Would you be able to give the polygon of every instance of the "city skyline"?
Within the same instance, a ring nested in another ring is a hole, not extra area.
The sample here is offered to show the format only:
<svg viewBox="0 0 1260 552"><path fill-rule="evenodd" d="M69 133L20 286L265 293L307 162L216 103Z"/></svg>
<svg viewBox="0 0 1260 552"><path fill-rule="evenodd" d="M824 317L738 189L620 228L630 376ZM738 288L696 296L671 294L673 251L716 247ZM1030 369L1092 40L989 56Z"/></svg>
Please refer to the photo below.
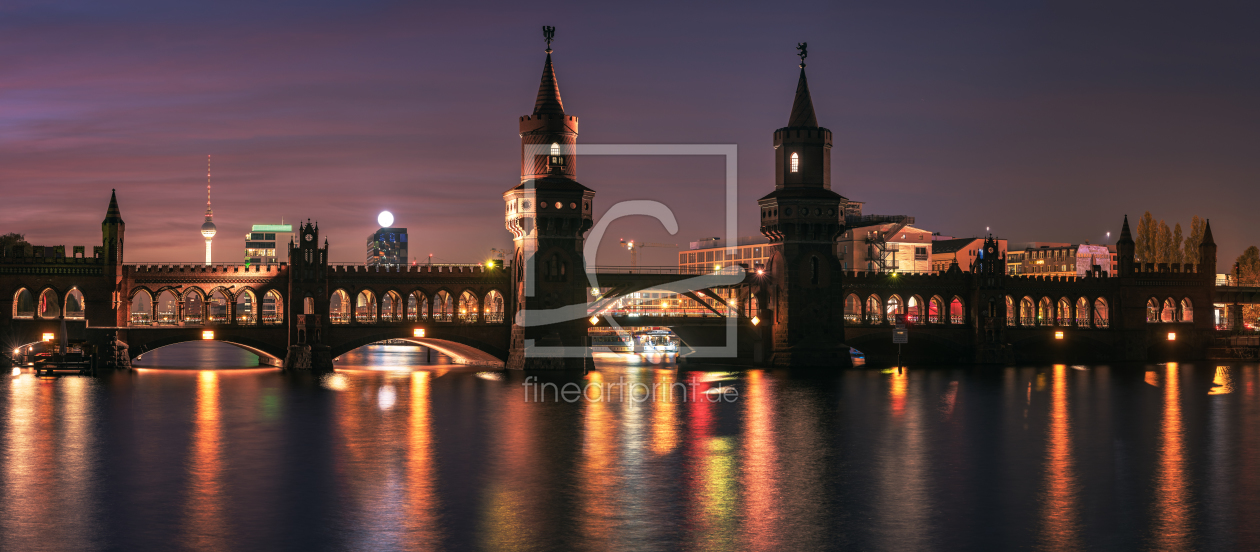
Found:
<svg viewBox="0 0 1260 552"><path fill-rule="evenodd" d="M49 46L71 27L41 28L41 8L10 8L1 45L28 54L5 63L8 83L0 85L0 177L17 209L1 231L22 233L38 245L93 245L109 188L116 188L130 234L127 261L192 261L202 256L200 165L205 154L215 155L216 225L230 236L262 218L315 219L330 241L332 261L357 262L361 236L374 230L376 213L390 209L414 235L412 257L476 263L509 243L498 196L517 183L516 117L529 113L543 56L535 22L557 25L555 66L566 109L584 120L581 143L736 143L739 148L739 234L757 234L755 199L774 187L770 134L787 120L796 73L793 44L810 41L809 72L819 123L835 131L834 188L874 213L913 215L925 229L957 236L983 235L985 226L1010 241L1104 242L1105 231L1117 236L1122 215L1151 214L1187 229L1191 215L1212 218L1224 268L1258 237L1246 232L1246 204L1254 203L1256 163L1243 152L1257 137L1256 78L1244 69L1257 52L1255 41L1219 13L1143 13L1133 21L1104 15L1088 24L1074 23L1070 8L916 14L838 9L805 23L740 6L730 9L726 27L694 29L702 13L685 9L671 22L621 12L616 21L559 13L547 21L483 17L456 11L421 13L369 6L350 14L324 6L291 21L295 7L270 8L249 24L231 21L240 11L229 6L202 13L158 9L121 23L86 9L75 13L81 38ZM600 192L595 214L624 199L657 199L673 208L682 228L673 237L654 224L618 221L601 247L601 264L627 264L615 238L686 243L721 229L721 220L704 205L721 191L721 164L717 160L582 158L578 180ZM674 251L652 251L640 263L671 264ZM142 51L146 43L167 41L180 47ZM263 25L283 21L281 34Z"/></svg>

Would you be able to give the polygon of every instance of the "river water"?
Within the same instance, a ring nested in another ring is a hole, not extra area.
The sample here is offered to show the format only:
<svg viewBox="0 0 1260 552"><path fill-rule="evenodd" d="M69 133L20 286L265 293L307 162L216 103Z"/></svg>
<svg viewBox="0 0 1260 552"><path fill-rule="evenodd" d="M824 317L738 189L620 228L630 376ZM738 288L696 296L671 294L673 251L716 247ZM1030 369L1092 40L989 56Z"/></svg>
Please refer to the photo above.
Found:
<svg viewBox="0 0 1260 552"><path fill-rule="evenodd" d="M0 550L426 550L430 549L763 550L1260 549L1260 373L1255 365L1048 366L1003 368L852 370L821 377L766 371L676 371L670 366L605 355L587 377L528 379L522 374L481 371L405 347L374 346L345 355L337 373L322 378L285 376L275 369L249 369L258 359L228 346L206 343L149 352L136 371L102 377L10 375L0 395Z"/></svg>

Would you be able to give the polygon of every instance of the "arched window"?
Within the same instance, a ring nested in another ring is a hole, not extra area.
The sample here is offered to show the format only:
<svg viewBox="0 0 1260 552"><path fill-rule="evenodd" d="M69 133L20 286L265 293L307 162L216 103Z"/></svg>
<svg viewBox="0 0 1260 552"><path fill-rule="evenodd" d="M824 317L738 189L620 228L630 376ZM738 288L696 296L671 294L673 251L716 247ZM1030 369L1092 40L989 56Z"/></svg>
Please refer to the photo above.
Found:
<svg viewBox="0 0 1260 552"><path fill-rule="evenodd" d="M313 296L308 292L303 299L303 314L309 314L311 315L316 314L315 309L315 301Z"/></svg>
<svg viewBox="0 0 1260 552"><path fill-rule="evenodd" d="M40 294L38 308L39 317L48 319L57 318L60 314L60 302L57 293L50 288L47 288Z"/></svg>
<svg viewBox="0 0 1260 552"><path fill-rule="evenodd" d="M941 323L944 310L944 301L938 296L934 296L929 300L928 309L928 323L932 324Z"/></svg>
<svg viewBox="0 0 1260 552"><path fill-rule="evenodd" d="M952 324L962 324L965 320L965 315L963 302L959 297L955 296L950 303L950 319Z"/></svg>
<svg viewBox="0 0 1260 552"><path fill-rule="evenodd" d="M790 156L790 172L795 173L799 172L799 155L796 153L792 153Z"/></svg>
<svg viewBox="0 0 1260 552"><path fill-rule="evenodd" d="M861 300L854 294L850 294L845 298L844 314L845 322L853 324L860 324L862 320Z"/></svg>
<svg viewBox="0 0 1260 552"><path fill-rule="evenodd" d="M1176 304L1172 298L1168 298L1164 301L1160 316L1160 321L1167 323L1175 322L1177 318L1176 313L1177 309Z"/></svg>
<svg viewBox="0 0 1260 552"><path fill-rule="evenodd" d="M1070 300L1066 298L1061 298L1058 303L1057 325L1062 326L1070 326L1073 324L1072 309L1072 304Z"/></svg>
<svg viewBox="0 0 1260 552"><path fill-rule="evenodd" d="M65 300L64 315L66 319L84 319L84 305L82 292L75 288L68 292Z"/></svg>
<svg viewBox="0 0 1260 552"><path fill-rule="evenodd" d="M1157 299L1151 297L1146 304L1146 323L1154 323L1159 322L1160 312L1160 305Z"/></svg>
<svg viewBox="0 0 1260 552"><path fill-rule="evenodd" d="M906 317L908 322L913 324L921 322L922 312L922 299L916 296L912 296L907 299L906 310Z"/></svg>
<svg viewBox="0 0 1260 552"><path fill-rule="evenodd" d="M443 289L435 295L432 308L433 312L432 314L434 322L452 322L454 314L454 301L452 296Z"/></svg>
<svg viewBox="0 0 1260 552"><path fill-rule="evenodd" d="M496 290L492 290L484 297L484 313L485 317L484 321L488 323L502 323L504 320L504 300L502 295Z"/></svg>
<svg viewBox="0 0 1260 552"><path fill-rule="evenodd" d="M355 320L359 323L375 323L377 319L377 312L376 299L373 293L369 290L363 290L356 296L355 309Z"/></svg>
<svg viewBox="0 0 1260 552"><path fill-rule="evenodd" d="M478 321L478 312L480 308L478 297L470 291L464 291L461 295L459 301L459 322L472 323Z"/></svg>
<svg viewBox="0 0 1260 552"><path fill-rule="evenodd" d="M1097 298L1094 303L1094 326L1098 328L1107 328L1109 324L1109 310L1107 301L1102 298Z"/></svg>
<svg viewBox="0 0 1260 552"><path fill-rule="evenodd" d="M14 303L13 318L32 318L35 316L36 308L34 297L29 290L22 288L17 291L14 296Z"/></svg>
<svg viewBox="0 0 1260 552"><path fill-rule="evenodd" d="M1020 301L1020 326L1031 326L1035 325L1036 312L1035 304L1031 298L1026 296Z"/></svg>
<svg viewBox="0 0 1260 552"><path fill-rule="evenodd" d="M205 303L200 293L194 287L185 292L183 296L184 305L183 316L183 320L185 324L198 325L203 322Z"/></svg>
<svg viewBox="0 0 1260 552"><path fill-rule="evenodd" d="M393 322L402 321L404 316L404 308L400 295L393 291L389 291L382 297L381 314L381 320L387 322Z"/></svg>
<svg viewBox="0 0 1260 552"><path fill-rule="evenodd" d="M418 290L409 295L409 303L414 302L414 311L415 317L412 319L417 321L429 319L429 302L428 297ZM413 312L409 309L409 313Z"/></svg>
<svg viewBox="0 0 1260 552"><path fill-rule="evenodd" d="M1054 324L1054 314L1053 303L1049 297L1042 297L1038 303L1037 324L1041 326L1049 326Z"/></svg>
<svg viewBox="0 0 1260 552"><path fill-rule="evenodd" d="M155 323L159 325L177 325L179 322L179 302L176 294L172 289L167 289L160 292L157 297L155 313L156 318Z"/></svg>
<svg viewBox="0 0 1260 552"><path fill-rule="evenodd" d="M1193 322L1193 309L1191 300L1187 297L1182 299L1180 303L1181 307L1180 318L1180 322Z"/></svg>
<svg viewBox="0 0 1260 552"><path fill-rule="evenodd" d="M561 155L561 150L559 144L553 142L550 146L550 156L557 156Z"/></svg>
<svg viewBox="0 0 1260 552"><path fill-rule="evenodd" d="M407 296L406 316L408 321L416 321L419 319L418 312L419 301L416 293L414 292Z"/></svg>
<svg viewBox="0 0 1260 552"><path fill-rule="evenodd" d="M879 324L882 319L881 312L882 314L883 307L881 298L877 295L872 295L868 297L867 304L867 322L870 324Z"/></svg>
<svg viewBox="0 0 1260 552"><path fill-rule="evenodd" d="M148 291L141 289L132 296L131 305L130 323L134 325L150 325L152 321L152 312L153 304L152 297Z"/></svg>
<svg viewBox="0 0 1260 552"><path fill-rule="evenodd" d="M1076 303L1076 325L1079 327L1089 327L1090 321L1089 315L1090 309L1090 304L1087 298L1081 296Z"/></svg>
<svg viewBox="0 0 1260 552"><path fill-rule="evenodd" d="M207 310L209 322L214 323L228 323L229 300L224 290L220 288L213 291L207 300Z"/></svg>
<svg viewBox="0 0 1260 552"><path fill-rule="evenodd" d="M256 324L258 315L257 308L257 299L252 290L246 289L238 293L235 302L235 316L237 324Z"/></svg>
<svg viewBox="0 0 1260 552"><path fill-rule="evenodd" d="M263 324L281 324L284 320L284 313L283 298L277 290L271 289L263 297L261 317Z"/></svg>
<svg viewBox="0 0 1260 552"><path fill-rule="evenodd" d="M332 324L347 324L351 322L352 311L348 295L344 290L338 289L331 295L329 309L329 318Z"/></svg>
<svg viewBox="0 0 1260 552"><path fill-rule="evenodd" d="M1018 312L1015 306L1013 298L1007 295L1005 299L1006 309L1006 326L1015 326L1018 322Z"/></svg>

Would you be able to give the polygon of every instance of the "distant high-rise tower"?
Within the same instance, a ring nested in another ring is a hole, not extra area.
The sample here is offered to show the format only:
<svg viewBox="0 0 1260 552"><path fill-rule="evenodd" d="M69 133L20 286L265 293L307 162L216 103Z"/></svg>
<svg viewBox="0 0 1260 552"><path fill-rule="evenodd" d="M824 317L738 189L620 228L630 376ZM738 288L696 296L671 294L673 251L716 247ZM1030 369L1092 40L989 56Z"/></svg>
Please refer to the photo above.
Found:
<svg viewBox="0 0 1260 552"><path fill-rule="evenodd" d="M207 173L207 207L205 213L205 221L201 227L201 233L205 239L206 245L206 256L205 263L208 267L212 262L212 241L217 232L217 229L213 222L213 213L211 207L210 193L211 189L210 184L210 157L208 154Z"/></svg>

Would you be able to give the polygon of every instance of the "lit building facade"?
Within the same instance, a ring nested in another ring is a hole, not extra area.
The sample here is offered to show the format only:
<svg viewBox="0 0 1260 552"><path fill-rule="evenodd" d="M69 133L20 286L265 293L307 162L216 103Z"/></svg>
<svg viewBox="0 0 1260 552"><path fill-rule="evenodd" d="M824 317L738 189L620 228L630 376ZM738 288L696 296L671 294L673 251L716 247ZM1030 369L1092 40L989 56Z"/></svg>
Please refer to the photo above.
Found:
<svg viewBox="0 0 1260 552"><path fill-rule="evenodd" d="M386 227L380 228L367 239L366 262L367 266L404 266L408 263L407 228Z"/></svg>
<svg viewBox="0 0 1260 552"><path fill-rule="evenodd" d="M955 260L963 272L970 272L975 261L981 254L984 244L984 238L973 237L973 238L938 239L932 242L932 249L930 254L932 271L937 272L947 271ZM1000 258L1007 253L1008 243L1006 239L996 239L998 245L996 255Z"/></svg>
<svg viewBox="0 0 1260 552"><path fill-rule="evenodd" d="M933 237L932 232L914 227L904 222L889 222L878 224L846 228L838 239L836 252L843 269L849 271L919 273L926 273L932 270Z"/></svg>
<svg viewBox="0 0 1260 552"><path fill-rule="evenodd" d="M1096 265L1105 273L1114 275L1115 253L1113 246L1046 242L1033 242L1023 245L1021 250L1010 251L1007 256L1007 273L1014 275L1059 276L1073 276L1082 277Z"/></svg>
<svg viewBox="0 0 1260 552"><path fill-rule="evenodd" d="M287 251L287 245L293 239L294 233L291 225L278 224L276 225L252 225L250 233L245 235L245 261L250 264L273 264L281 261L278 256L277 251Z"/></svg>
<svg viewBox="0 0 1260 552"><path fill-rule="evenodd" d="M765 264L768 257L767 240L760 236L738 238L735 246L727 247L723 239L708 239L689 243L691 250L679 253L679 269L686 273L700 273L711 272L716 268L722 268L737 265L744 265L751 270L756 264Z"/></svg>

